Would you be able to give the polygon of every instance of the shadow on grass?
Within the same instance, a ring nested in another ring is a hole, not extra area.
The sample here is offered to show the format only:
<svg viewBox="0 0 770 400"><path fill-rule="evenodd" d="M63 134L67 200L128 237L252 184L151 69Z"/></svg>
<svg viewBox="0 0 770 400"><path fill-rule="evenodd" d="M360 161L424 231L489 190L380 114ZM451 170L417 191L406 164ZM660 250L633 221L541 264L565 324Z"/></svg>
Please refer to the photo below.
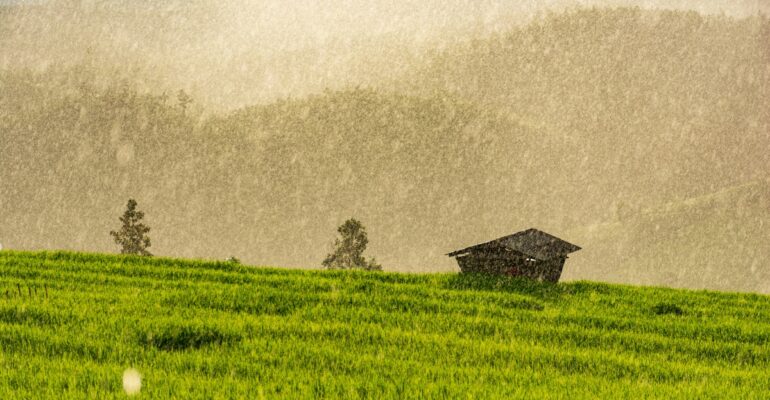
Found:
<svg viewBox="0 0 770 400"><path fill-rule="evenodd" d="M677 305L672 303L659 303L652 307L652 312L658 315L665 315L669 314L674 315L684 315L684 310Z"/></svg>
<svg viewBox="0 0 770 400"><path fill-rule="evenodd" d="M462 290L477 290L514 293L533 297L544 300L558 300L565 292L564 287L558 284L547 282L541 282L526 278L505 276L480 273L460 273L460 274L449 276L444 286L449 289Z"/></svg>
<svg viewBox="0 0 770 400"><path fill-rule="evenodd" d="M23 307L0 308L0 322L8 324L30 325L43 326L53 326L63 324L68 318L56 313L43 309L39 309Z"/></svg>
<svg viewBox="0 0 770 400"><path fill-rule="evenodd" d="M205 346L235 343L241 341L241 335L236 332L223 330L217 327L193 324L166 324L138 331L138 343L148 348L153 347L165 351L177 351L189 349L197 349Z"/></svg>

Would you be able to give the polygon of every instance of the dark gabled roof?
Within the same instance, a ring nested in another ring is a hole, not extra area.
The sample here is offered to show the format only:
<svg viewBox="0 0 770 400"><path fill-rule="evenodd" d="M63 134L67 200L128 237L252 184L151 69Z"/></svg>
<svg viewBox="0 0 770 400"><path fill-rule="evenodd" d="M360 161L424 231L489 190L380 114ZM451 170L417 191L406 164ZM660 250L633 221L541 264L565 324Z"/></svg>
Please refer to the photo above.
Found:
<svg viewBox="0 0 770 400"><path fill-rule="evenodd" d="M447 254L448 256L455 257L468 252L475 252L487 250L493 250L506 249L510 251L515 251L540 260L546 260L555 257L561 257L581 249L580 247L567 242L549 234L533 228L486 242L452 252Z"/></svg>

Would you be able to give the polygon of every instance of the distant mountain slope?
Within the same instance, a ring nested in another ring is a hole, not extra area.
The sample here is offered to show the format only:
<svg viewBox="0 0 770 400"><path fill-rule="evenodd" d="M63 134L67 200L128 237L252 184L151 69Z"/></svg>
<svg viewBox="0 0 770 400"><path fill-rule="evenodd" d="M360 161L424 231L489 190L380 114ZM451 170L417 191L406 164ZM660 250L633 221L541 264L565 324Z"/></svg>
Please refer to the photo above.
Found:
<svg viewBox="0 0 770 400"><path fill-rule="evenodd" d="M269 229L260 228L260 246L270 250L268 257L299 259L306 256L304 263L314 264L319 255L304 255L306 249L324 247L335 226L353 214L362 219L371 232L373 248L385 263L418 266L428 257L438 261L454 234L467 235L483 231L493 220L522 218L521 214L512 213L503 217L493 212L511 200L500 197L501 183L526 172L526 159L509 157L512 148L530 149L537 148L538 136L536 132L450 96L423 98L359 89L336 92L248 108L209 123L207 136L228 132L253 140L260 150L258 195L252 198L257 207L254 222ZM243 174L222 172L225 180L238 181ZM533 216L539 207L530 206Z"/></svg>
<svg viewBox="0 0 770 400"><path fill-rule="evenodd" d="M564 277L568 279L599 279L616 282L637 282L648 285L662 285L695 288L708 288L724 290L741 290L770 293L770 241L770 181L764 180L726 189L716 193L644 210L639 214L626 216L613 222L594 225L570 232L569 237L584 247L570 259Z"/></svg>
<svg viewBox="0 0 770 400"><path fill-rule="evenodd" d="M253 263L317 267L338 224L354 215L370 230L371 251L384 265L409 270L455 270L445 252L535 226L585 247L574 259L585 257L593 266L573 269L587 275L568 275L629 282L636 281L733 288L741 285L661 276L672 264L646 263L659 255L714 254L717 250L695 251L702 241L714 240L714 249L735 248L735 238L698 226L742 220L726 201L693 216L656 217L635 213L768 178L770 146L768 20L764 16L738 20L679 12L656 12L633 9L583 9L552 15L498 37L488 37L438 51L422 63L400 67L391 85L331 91L247 107L227 113L207 115L196 106L182 107L175 95L144 93L130 82L110 82L94 63L71 68L54 65L40 72L2 70L0 82L0 239L6 247L23 249L56 248L107 251L116 250L108 235L128 197L134 197L147 214L156 253L188 257L222 258L233 255ZM727 276L743 276L755 258L749 256L724 264ZM697 256L678 258L682 271L691 271L707 262ZM605 223L611 226L596 240L580 229ZM755 233L744 222L734 227L734 237L755 238ZM656 240L684 230L689 234L658 248ZM638 276L639 265L656 272ZM660 220L658 233L645 223ZM627 222L609 223L617 213ZM752 207L751 215L766 216ZM643 242L646 253L635 253Z"/></svg>
<svg viewBox="0 0 770 400"><path fill-rule="evenodd" d="M766 151L770 146L770 102L770 20L766 17L735 19L722 16L702 16L694 12L650 11L628 8L613 9L582 9L549 15L533 23L492 38L480 38L435 53L422 69L402 81L398 87L418 93L450 93L499 110L541 132L550 152L556 155L549 171L542 173L542 184L554 187L555 197L580 199L583 205L563 212L589 219L599 217L617 201L643 206L692 197L768 176L770 161Z"/></svg>

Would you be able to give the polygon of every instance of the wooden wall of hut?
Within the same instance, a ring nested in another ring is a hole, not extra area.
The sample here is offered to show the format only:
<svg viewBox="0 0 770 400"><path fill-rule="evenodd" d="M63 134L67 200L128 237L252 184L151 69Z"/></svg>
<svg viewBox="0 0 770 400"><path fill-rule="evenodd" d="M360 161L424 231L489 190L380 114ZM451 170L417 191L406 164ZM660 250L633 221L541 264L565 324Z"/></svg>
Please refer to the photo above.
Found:
<svg viewBox="0 0 770 400"><path fill-rule="evenodd" d="M499 254L477 253L471 253L456 258L459 266L462 273L481 273L505 275L522 276L541 281L557 282L560 278L566 258L560 257L544 261L530 261L524 256L516 254Z"/></svg>

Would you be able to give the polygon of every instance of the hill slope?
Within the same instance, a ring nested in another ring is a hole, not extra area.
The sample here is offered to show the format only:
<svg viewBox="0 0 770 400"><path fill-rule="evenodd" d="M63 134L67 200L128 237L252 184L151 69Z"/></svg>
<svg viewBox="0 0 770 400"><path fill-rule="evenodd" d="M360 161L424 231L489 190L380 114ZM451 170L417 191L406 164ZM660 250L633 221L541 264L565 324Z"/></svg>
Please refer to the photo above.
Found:
<svg viewBox="0 0 770 400"><path fill-rule="evenodd" d="M143 376L142 396L167 399L182 394L187 398L403 398L407 397L478 398L648 398L757 398L765 394L769 383L770 298L757 295L686 291L577 282L554 286L507 280L498 281L448 275L420 275L276 270L221 263L69 253L31 253L2 251L0 257L0 391L7 398L122 398L121 375L126 368L137 368Z"/></svg>
<svg viewBox="0 0 770 400"><path fill-rule="evenodd" d="M552 196L582 199L580 206L573 206L569 213L591 218L599 217L618 200L647 206L701 195L756 179L767 178L770 160L764 152L770 142L770 109L766 106L770 97L770 21L765 15L738 20L722 16L706 16L693 12L652 11L635 8L580 8L562 13L552 13L532 23L489 38L481 38L437 52L400 87L420 93L447 92L503 112L514 120L523 121L541 133L549 151L557 156L548 172L540 174L543 185L556 188Z"/></svg>
<svg viewBox="0 0 770 400"><path fill-rule="evenodd" d="M648 217L634 218L599 241L582 232L598 226L615 224L611 210L625 204L633 210L680 202L768 178L770 70L770 25L766 16L737 19L680 12L600 8L554 13L524 26L509 26L506 33L450 46L391 71L385 65L376 75L392 76L396 83L372 83L377 88L336 90L210 115L197 111L198 100L187 109L168 96L141 92L148 82L113 82L103 76L129 76L94 62L67 69L55 63L42 72L3 70L0 75L0 241L8 248L114 251L110 236L127 198L136 198L152 229L153 252L169 256L219 258L234 255L251 263L307 267L320 264L337 226L352 215L363 221L371 236L371 253L389 269L445 271L457 269L446 252L534 226L581 245L592 261L574 269L568 264L569 277L761 291L756 285L681 279L681 271L726 271L697 277L749 277L756 255L743 251L726 264L711 251L675 259L678 271L670 275L671 262L644 262L699 252L698 242L720 243L713 249L737 249L761 232L739 223L730 230L696 228L706 221L716 226L727 222L727 216L704 221L704 215L732 215L730 202L717 202L711 211L677 215L677 226L662 223L658 232L632 225ZM688 240L668 240L668 247L650 245L656 238L678 236L679 226L688 226ZM633 253L636 244L653 252L631 256L637 261L602 262ZM749 202L745 208L767 204L767 191L761 201ZM766 218L766 209L748 210L749 214ZM253 81L245 79L232 85L249 87ZM654 270L648 275L635 273L641 268ZM634 273L617 273L616 264Z"/></svg>
<svg viewBox="0 0 770 400"><path fill-rule="evenodd" d="M770 244L766 241L770 234L770 181L760 180L706 195L639 210L620 211L614 220L572 230L567 235L584 247L569 260L564 277L617 282L634 282L639 284L770 293L770 272L766 267L770 254Z"/></svg>

